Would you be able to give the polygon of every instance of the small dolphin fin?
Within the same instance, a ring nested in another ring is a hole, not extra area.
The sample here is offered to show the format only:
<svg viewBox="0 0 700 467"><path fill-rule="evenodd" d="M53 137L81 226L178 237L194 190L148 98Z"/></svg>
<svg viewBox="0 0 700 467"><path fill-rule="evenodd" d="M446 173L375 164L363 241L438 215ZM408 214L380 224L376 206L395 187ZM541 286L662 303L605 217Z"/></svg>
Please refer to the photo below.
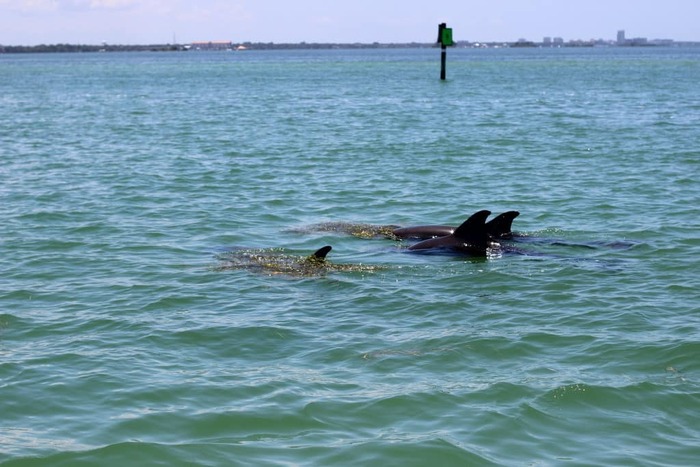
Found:
<svg viewBox="0 0 700 467"><path fill-rule="evenodd" d="M455 230L453 234L454 237L474 248L486 250L488 248L489 236L486 226L486 219L492 212L484 209L475 213L459 226Z"/></svg>
<svg viewBox="0 0 700 467"><path fill-rule="evenodd" d="M317 262L321 262L325 261L326 255L332 250L332 246L327 245L319 249L307 258L309 260Z"/></svg>
<svg viewBox="0 0 700 467"><path fill-rule="evenodd" d="M486 223L486 227L489 234L490 235L495 238L504 238L512 236L512 222L520 213L517 211L509 211L503 213Z"/></svg>

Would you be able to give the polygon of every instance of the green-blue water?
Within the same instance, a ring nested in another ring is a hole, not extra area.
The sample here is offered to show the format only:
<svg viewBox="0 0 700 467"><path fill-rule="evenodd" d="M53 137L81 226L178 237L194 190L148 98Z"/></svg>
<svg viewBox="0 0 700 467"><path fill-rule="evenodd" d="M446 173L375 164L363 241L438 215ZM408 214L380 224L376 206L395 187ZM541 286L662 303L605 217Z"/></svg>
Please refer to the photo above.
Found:
<svg viewBox="0 0 700 467"><path fill-rule="evenodd" d="M439 50L288 51L284 52L0 55L0 463L11 465L695 465L700 457L700 48L448 50L447 82L439 81ZM501 254L482 259L410 254L397 242L302 230L319 222L340 221L385 224L457 224L478 209L521 211L513 229L530 236L522 254ZM292 277L218 268L217 255L233 247L268 248L303 257L329 243L331 262L385 266L376 272L334 272L318 277Z"/></svg>

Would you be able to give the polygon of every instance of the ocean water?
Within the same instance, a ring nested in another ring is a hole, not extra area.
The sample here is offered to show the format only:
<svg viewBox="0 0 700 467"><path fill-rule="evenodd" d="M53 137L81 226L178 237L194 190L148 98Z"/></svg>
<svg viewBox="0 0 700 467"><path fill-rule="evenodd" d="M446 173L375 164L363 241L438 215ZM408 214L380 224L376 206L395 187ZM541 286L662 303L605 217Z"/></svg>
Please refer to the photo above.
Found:
<svg viewBox="0 0 700 467"><path fill-rule="evenodd" d="M0 463L8 466L151 465L418 465L697 465L700 448L700 48L603 48L599 49L448 50L447 81L439 81L439 50L370 50L0 55ZM458 223L479 209L521 211L513 226L523 237L516 247L481 258L408 253L405 242L361 238L315 229L318 223L339 222L408 225ZM302 257L330 244L329 262L377 267L300 276L258 270L222 268L221 254L248 247Z"/></svg>

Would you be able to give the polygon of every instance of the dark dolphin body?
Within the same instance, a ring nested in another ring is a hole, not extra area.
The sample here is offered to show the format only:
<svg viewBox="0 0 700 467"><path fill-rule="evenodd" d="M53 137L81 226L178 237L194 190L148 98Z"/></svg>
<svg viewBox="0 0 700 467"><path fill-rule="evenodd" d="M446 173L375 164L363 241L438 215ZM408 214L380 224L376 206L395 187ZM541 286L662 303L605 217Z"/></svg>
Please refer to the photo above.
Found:
<svg viewBox="0 0 700 467"><path fill-rule="evenodd" d="M392 235L401 239L419 239L423 240L437 237L441 237L453 234L455 227L446 225L423 225L421 226L417 226L398 228L393 230Z"/></svg>
<svg viewBox="0 0 700 467"><path fill-rule="evenodd" d="M512 223L515 218L519 216L519 211L508 211L499 215L490 221L486 223L487 230L491 238L498 239L509 239L513 237L512 227Z"/></svg>
<svg viewBox="0 0 700 467"><path fill-rule="evenodd" d="M445 250L477 256L486 256L487 251L491 244L491 237L486 225L486 219L492 213L487 210L482 210L474 214L458 227L449 235L424 240L409 247L409 251L418 251Z"/></svg>
<svg viewBox="0 0 700 467"><path fill-rule="evenodd" d="M422 240L451 235L454 233L456 227L444 225L426 225L422 226L417 226L393 229L393 236L403 239L422 239ZM505 239L512 238L513 234L511 230L513 220L519 215L519 211L509 211L501 214L485 224L488 233L491 238L498 239Z"/></svg>

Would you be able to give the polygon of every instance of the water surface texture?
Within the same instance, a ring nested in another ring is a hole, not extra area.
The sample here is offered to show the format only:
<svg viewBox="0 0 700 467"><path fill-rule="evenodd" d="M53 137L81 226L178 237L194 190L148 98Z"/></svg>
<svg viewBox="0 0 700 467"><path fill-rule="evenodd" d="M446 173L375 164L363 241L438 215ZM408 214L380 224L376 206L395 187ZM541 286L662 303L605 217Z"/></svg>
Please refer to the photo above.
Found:
<svg viewBox="0 0 700 467"><path fill-rule="evenodd" d="M602 49L448 50L447 82L439 81L439 49L16 55L0 55L0 462L9 465L279 465L694 465L700 455L700 48L606 48ZM526 236L515 252L495 253L486 258L411 254L403 243L381 238L368 239L310 227L329 222L411 225L458 223L479 209L520 211L513 228ZM330 244L332 263L364 265L299 276L242 268L222 269L221 255L250 248L301 258Z"/></svg>

